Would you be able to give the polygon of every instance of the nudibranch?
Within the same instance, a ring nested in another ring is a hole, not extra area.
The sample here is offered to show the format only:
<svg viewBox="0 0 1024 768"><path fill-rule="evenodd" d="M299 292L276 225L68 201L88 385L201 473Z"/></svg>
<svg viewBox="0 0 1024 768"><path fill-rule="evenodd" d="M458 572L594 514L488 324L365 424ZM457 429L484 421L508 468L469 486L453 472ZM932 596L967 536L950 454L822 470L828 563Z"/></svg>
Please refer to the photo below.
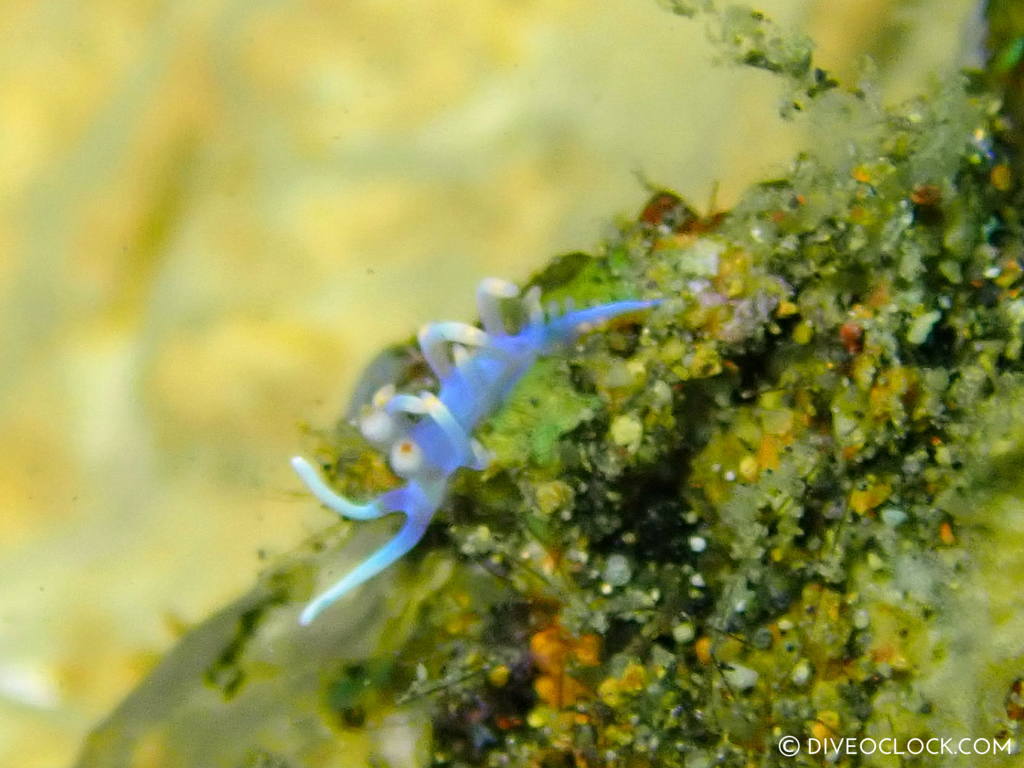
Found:
<svg viewBox="0 0 1024 768"><path fill-rule="evenodd" d="M417 544L443 500L449 478L460 466L482 471L489 461L485 449L471 435L478 424L499 408L513 387L539 356L555 351L606 320L653 307L659 300L626 300L558 314L542 310L539 288L535 286L522 295L514 284L494 278L483 279L476 293L482 328L452 321L425 325L418 334L419 348L438 381L437 393L399 394L391 384L374 394L371 409L359 418L360 429L367 441L389 451L390 468L407 483L366 503L358 504L332 490L309 461L297 456L290 462L298 475L318 501L348 520L372 520L397 511L405 514L406 520L395 537L304 607L299 622L307 626L340 597L394 563ZM523 318L515 331L508 328L505 302L520 300L519 313Z"/></svg>

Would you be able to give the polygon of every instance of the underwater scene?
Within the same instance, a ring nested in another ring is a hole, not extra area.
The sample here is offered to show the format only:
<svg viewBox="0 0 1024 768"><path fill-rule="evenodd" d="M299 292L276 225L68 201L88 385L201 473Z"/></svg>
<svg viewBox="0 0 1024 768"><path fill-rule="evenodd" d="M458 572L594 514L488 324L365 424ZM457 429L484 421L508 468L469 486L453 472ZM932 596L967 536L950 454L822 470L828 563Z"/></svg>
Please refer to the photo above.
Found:
<svg viewBox="0 0 1024 768"><path fill-rule="evenodd" d="M5 6L0 211L0 377L0 765L15 768L802 768L1024 766L1024 4L1016 0L772 0L751 5L705 0L327 2L41 2Z"/></svg>

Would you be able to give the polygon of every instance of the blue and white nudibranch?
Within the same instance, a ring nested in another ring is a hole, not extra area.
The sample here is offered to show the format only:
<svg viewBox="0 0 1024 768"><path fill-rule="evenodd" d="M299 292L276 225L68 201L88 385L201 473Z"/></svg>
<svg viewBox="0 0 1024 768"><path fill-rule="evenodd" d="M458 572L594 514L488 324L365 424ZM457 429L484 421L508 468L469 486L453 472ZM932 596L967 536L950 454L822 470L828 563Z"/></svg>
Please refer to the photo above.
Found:
<svg viewBox="0 0 1024 768"><path fill-rule="evenodd" d="M396 394L393 386L383 387L373 398L372 409L359 420L362 434L371 442L387 450L392 471L407 483L365 504L356 504L332 490L306 458L293 457L292 467L316 498L344 518L367 521L395 512L405 513L407 519L395 537L305 607L299 621L305 626L347 592L384 570L417 544L443 500L449 476L462 466L482 471L489 461L485 450L471 435L477 425L500 406L512 388L538 357L571 343L578 335L609 319L655 306L659 300L628 300L547 316L541 307L539 287L530 288L522 297L525 320L515 333L507 330L503 302L519 298L518 287L501 279L483 279L476 293L482 329L455 321L425 325L417 335L422 354L439 381L438 393Z"/></svg>

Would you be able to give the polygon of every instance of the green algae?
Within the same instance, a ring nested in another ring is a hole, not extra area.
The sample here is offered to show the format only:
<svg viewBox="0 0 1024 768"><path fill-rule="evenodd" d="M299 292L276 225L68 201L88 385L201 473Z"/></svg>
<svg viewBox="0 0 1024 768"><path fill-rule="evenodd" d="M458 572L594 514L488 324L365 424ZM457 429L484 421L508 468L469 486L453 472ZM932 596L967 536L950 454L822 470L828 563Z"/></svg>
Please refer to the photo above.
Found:
<svg viewBox="0 0 1024 768"><path fill-rule="evenodd" d="M834 137L829 147L798 157L786 173L756 186L725 216L698 218L679 198L664 193L596 253L563 256L533 279L549 300L603 301L656 295L666 300L646 317L624 318L532 369L480 434L496 458L487 472L461 474L428 539L404 562L364 589L359 618L334 610L309 631L293 621L314 572L324 580L338 567L339 525L294 559L272 566L266 587L213 629L203 627L158 676L202 655L179 684L181 705L148 716L156 728L172 724L174 750L198 716L250 727L228 731L232 749L206 749L215 765L686 766L819 765L819 755L781 756L780 737L993 738L1021 749L1024 604L1016 576L1024 571L1024 361L1024 258L1018 145L998 88L966 77L899 108L887 109L862 89L844 89L814 66L806 40L785 35L759 13L674 1L676 13L705 16L728 60L781 74L791 87L784 112L805 111ZM346 426L321 438L321 454L339 484L363 496L392 482L379 458ZM124 725L157 690L153 682L94 736L80 766L131 765L106 756L137 751L144 729ZM388 371L403 384L423 378L422 364L411 354L391 351ZM897 755L835 756L838 766L903 766ZM361 523L344 556L357 560L373 526ZM381 733L419 743L401 756L384 748ZM971 757L939 755L928 766L967 765ZM996 75L1018 66L1002 45ZM1017 755L989 755L986 765L1014 765Z"/></svg>
<svg viewBox="0 0 1024 768"><path fill-rule="evenodd" d="M520 391L516 393L490 423L483 436L483 443L493 456L493 467L515 467L530 464L549 466L555 463L560 439L591 417L596 403L596 397L578 391L571 383L569 370L564 360L548 359L538 362L525 376Z"/></svg>

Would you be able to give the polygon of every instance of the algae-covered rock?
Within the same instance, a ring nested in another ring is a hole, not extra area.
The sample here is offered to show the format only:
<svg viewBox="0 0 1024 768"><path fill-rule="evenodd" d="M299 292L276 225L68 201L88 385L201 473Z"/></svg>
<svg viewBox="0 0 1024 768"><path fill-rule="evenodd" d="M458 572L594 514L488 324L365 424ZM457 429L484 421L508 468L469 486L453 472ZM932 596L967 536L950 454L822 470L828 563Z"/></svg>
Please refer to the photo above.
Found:
<svg viewBox="0 0 1024 768"><path fill-rule="evenodd" d="M311 631L296 632L299 606L309 597L316 575L325 579L349 566L348 559L366 555L384 532L368 528L347 537L342 548L335 530L270 569L251 592L187 634L158 667L86 741L78 765L89 766L240 766L265 768L302 765L345 766L365 764L375 755L394 765L423 765L430 721L423 706L396 706L394 700L409 684L395 660L416 626L416 616L423 603L451 578L451 559L431 552L373 583L338 621L323 622ZM408 583L395 598L388 597L394 580L404 575Z"/></svg>
<svg viewBox="0 0 1024 768"><path fill-rule="evenodd" d="M596 253L564 256L533 279L547 300L603 301L656 296L665 300L645 317L630 316L585 336L566 354L541 361L478 433L494 457L487 471L459 474L427 538L410 556L303 629L295 621L300 602L383 537L386 523L340 524L305 552L273 566L253 593L188 635L158 669L91 737L80 768L124 766L724 766L819 765L826 759L847 766L904 766L920 742L926 766L973 765L974 756L932 751L948 738L963 752L991 739L985 765L1018 765L1024 717L1024 472L1024 249L1014 129L996 93L965 77L897 109L884 108L865 88L846 89L812 65L809 44L782 35L758 14L736 9L716 16L705 3L672 3L679 13L712 13L720 40L734 60L784 75L793 89L786 111L805 111L829 133L828 145L798 158L785 174L755 186L730 213L701 217L671 193L661 192ZM334 482L361 498L395 483L383 461L344 422L318 446ZM430 384L412 346L389 352L380 367L403 388ZM865 739L862 755L836 750L835 738ZM788 735L803 745L796 757L779 751Z"/></svg>

